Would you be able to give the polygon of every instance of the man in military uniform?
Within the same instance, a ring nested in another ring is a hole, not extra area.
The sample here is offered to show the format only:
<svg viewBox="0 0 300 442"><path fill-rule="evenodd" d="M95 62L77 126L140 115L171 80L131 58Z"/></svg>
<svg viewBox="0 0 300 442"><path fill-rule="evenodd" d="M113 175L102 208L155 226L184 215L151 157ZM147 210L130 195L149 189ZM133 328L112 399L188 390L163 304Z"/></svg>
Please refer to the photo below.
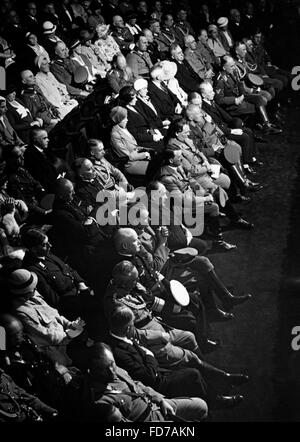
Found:
<svg viewBox="0 0 300 442"><path fill-rule="evenodd" d="M27 250L24 257L23 263L23 267L37 274L38 278L38 290L49 305L59 310L61 314L72 320L82 315L86 306L87 296L93 293L85 283L84 279L73 269L59 258L51 253L51 245L46 234L37 229L30 229L22 236L23 243Z"/></svg>
<svg viewBox="0 0 300 442"><path fill-rule="evenodd" d="M0 367L0 423L11 422L25 422L42 421L45 419L54 419L57 415L57 411L53 408L47 405L35 396L28 393L17 385L9 375L7 375Z"/></svg>
<svg viewBox="0 0 300 442"><path fill-rule="evenodd" d="M147 251L140 242L137 234L132 228L121 228L116 233L114 239L116 252L114 257L111 261L107 274L111 273L112 266L125 259L131 262L138 270L140 281L146 288L156 299L155 308L168 324L191 332L195 334L198 342L201 342L201 347L207 340L207 325L202 306L198 294L191 293L190 296L193 300L188 309L184 308L177 304L170 293L168 280L166 276L168 269L162 274L160 272L168 257L168 253L169 249L165 247L163 242L153 255ZM196 281L193 282L195 287Z"/></svg>
<svg viewBox="0 0 300 442"><path fill-rule="evenodd" d="M147 38L143 35L138 35L136 42L136 48L132 52L127 55L126 60L128 65L132 71L134 80L142 77L148 79L150 78L150 71L153 65L149 54L147 51L148 43Z"/></svg>
<svg viewBox="0 0 300 442"><path fill-rule="evenodd" d="M187 366L193 361L196 365L200 363L199 359L202 355L195 338L194 334L188 331L173 328L157 319L152 313L155 312L162 314L164 309L172 309L171 303L155 296L141 284L138 271L132 262L127 260L121 262L114 267L112 274L112 279L107 288L104 299L104 305L105 315L109 324L112 316L117 306L121 304L131 308L134 315L135 334L140 339L141 343L154 352L162 367L175 367Z"/></svg>
<svg viewBox="0 0 300 442"><path fill-rule="evenodd" d="M115 15L112 20L113 26L113 30L111 34L115 40L118 44L122 53L126 55L130 50L134 48L134 39L128 28L124 25L124 21L122 17L118 15Z"/></svg>
<svg viewBox="0 0 300 442"><path fill-rule="evenodd" d="M282 131L271 124L265 107L266 103L266 99L262 96L260 92L258 93L253 89L247 89L240 77L237 69L235 60L229 56L224 56L221 64L223 69L218 76L215 88L216 93L215 98L216 103L223 107L233 116L244 118L252 115L257 111L263 122L263 128L267 134L280 134Z"/></svg>
<svg viewBox="0 0 300 442"><path fill-rule="evenodd" d="M153 19L154 20L150 21L149 28L150 29L152 33L154 38L154 42L158 45L158 49L160 54L160 59L162 60L167 58L169 53L169 49L172 42L168 39L166 35L162 34L159 20Z"/></svg>
<svg viewBox="0 0 300 442"><path fill-rule="evenodd" d="M186 48L184 52L185 59L202 80L211 81L214 73L210 64L206 62L205 58L197 50L197 44L193 35L187 35L184 40Z"/></svg>
<svg viewBox="0 0 300 442"><path fill-rule="evenodd" d="M95 419L99 418L99 414L103 409L100 405L108 404L113 405L118 408L125 419L135 422L148 422L155 421L176 420L176 416L183 419L196 421L200 421L206 418L207 414L207 405L201 398L193 398L167 399L162 395L151 388L133 380L126 371L116 366L110 347L102 343L98 343L93 347L87 386L87 392L91 400L83 409L88 412L88 417Z"/></svg>

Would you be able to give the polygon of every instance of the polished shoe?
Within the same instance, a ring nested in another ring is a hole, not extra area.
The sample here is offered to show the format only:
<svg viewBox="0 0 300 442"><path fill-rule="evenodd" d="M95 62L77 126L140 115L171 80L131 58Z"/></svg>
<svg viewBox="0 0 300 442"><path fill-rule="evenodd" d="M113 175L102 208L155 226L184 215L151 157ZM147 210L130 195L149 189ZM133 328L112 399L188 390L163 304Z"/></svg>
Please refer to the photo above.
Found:
<svg viewBox="0 0 300 442"><path fill-rule="evenodd" d="M236 406L241 403L244 399L245 398L241 395L237 395L229 396L218 395L216 398L216 407L219 408L232 408Z"/></svg>
<svg viewBox="0 0 300 442"><path fill-rule="evenodd" d="M254 162L253 165L253 166L257 166L260 167L264 166L264 163L260 161L259 162L258 160Z"/></svg>
<svg viewBox="0 0 300 442"><path fill-rule="evenodd" d="M228 321L234 319L234 314L232 313L226 312L222 310L217 308L209 313L209 317L212 322L223 322Z"/></svg>
<svg viewBox="0 0 300 442"><path fill-rule="evenodd" d="M247 294L239 296L235 296L231 294L228 294L225 299L222 299L222 302L224 306L227 310L231 310L234 306L241 304L247 301L252 298L252 295L248 293Z"/></svg>
<svg viewBox="0 0 300 442"><path fill-rule="evenodd" d="M223 240L218 240L220 241L215 241L213 242L211 252L223 252L227 251L236 250L237 248L237 246L233 244L228 243Z"/></svg>
<svg viewBox="0 0 300 442"><path fill-rule="evenodd" d="M251 198L247 196L239 194L231 198L231 202L234 203L242 203L247 204L251 202Z"/></svg>
<svg viewBox="0 0 300 442"><path fill-rule="evenodd" d="M279 128L274 126L273 124L269 123L270 124L266 124L263 126L263 130L266 135L276 135L282 133L282 129Z"/></svg>
<svg viewBox="0 0 300 442"><path fill-rule="evenodd" d="M232 227L241 229L246 230L252 230L254 228L254 224L249 222L246 220L242 218L240 218L236 221L231 223L231 225Z"/></svg>
<svg viewBox="0 0 300 442"><path fill-rule="evenodd" d="M265 187L259 183L253 182L249 180L247 180L245 184L245 188L249 191L252 192L256 192L261 190Z"/></svg>
<svg viewBox="0 0 300 442"><path fill-rule="evenodd" d="M219 340L215 340L215 341L208 339L201 345L201 349L205 354L210 353L216 350L221 347L221 341Z"/></svg>
<svg viewBox="0 0 300 442"><path fill-rule="evenodd" d="M227 381L233 386L239 386L244 384L248 382L249 380L249 376L244 374L239 374L225 373L224 378Z"/></svg>

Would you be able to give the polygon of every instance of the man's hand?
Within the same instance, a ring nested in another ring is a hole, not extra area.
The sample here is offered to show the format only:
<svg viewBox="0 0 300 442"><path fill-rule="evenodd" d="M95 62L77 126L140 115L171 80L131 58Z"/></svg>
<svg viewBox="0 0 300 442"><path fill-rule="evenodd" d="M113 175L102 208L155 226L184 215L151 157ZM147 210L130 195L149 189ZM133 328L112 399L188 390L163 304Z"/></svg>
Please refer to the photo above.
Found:
<svg viewBox="0 0 300 442"><path fill-rule="evenodd" d="M153 141L157 142L161 140L162 138L163 140L163 136L160 134L153 134Z"/></svg>
<svg viewBox="0 0 300 442"><path fill-rule="evenodd" d="M86 221L85 220L84 225L91 225L93 222L94 221L93 218L89 217L88 217Z"/></svg>
<svg viewBox="0 0 300 442"><path fill-rule="evenodd" d="M168 333L167 332L163 332L161 335L162 340L166 342L167 343L170 341L170 337Z"/></svg>
<svg viewBox="0 0 300 442"><path fill-rule="evenodd" d="M83 329L86 324L84 320L80 318L77 318L76 320L72 322L71 328L75 330L83 330Z"/></svg>
<svg viewBox="0 0 300 442"><path fill-rule="evenodd" d="M156 233L157 241L158 245L165 245L167 241L168 235L169 233L167 227L163 226L156 231Z"/></svg>
<svg viewBox="0 0 300 442"><path fill-rule="evenodd" d="M173 416L175 415L175 411L171 405L165 400L163 399L160 404L160 408L162 413L165 418L168 416Z"/></svg>
<svg viewBox="0 0 300 442"><path fill-rule="evenodd" d="M92 296L94 296L94 291L89 288L84 282L80 282L78 285L78 293L83 292L84 292L88 291L89 293L88 294Z"/></svg>
<svg viewBox="0 0 300 442"><path fill-rule="evenodd" d="M175 108L175 113L177 114L181 114L182 110L182 106L178 103Z"/></svg>
<svg viewBox="0 0 300 442"><path fill-rule="evenodd" d="M243 134L243 130L241 129L231 129L231 134L234 135L241 135Z"/></svg>
<svg viewBox="0 0 300 442"><path fill-rule="evenodd" d="M210 203L214 202L213 196L210 194L205 197L205 201Z"/></svg>
<svg viewBox="0 0 300 442"><path fill-rule="evenodd" d="M242 96L236 98L235 100L235 104L238 105L240 105L244 100L244 95L240 95Z"/></svg>
<svg viewBox="0 0 300 442"><path fill-rule="evenodd" d="M65 384L68 385L72 380L72 375L68 372L67 372L62 375L62 376Z"/></svg>

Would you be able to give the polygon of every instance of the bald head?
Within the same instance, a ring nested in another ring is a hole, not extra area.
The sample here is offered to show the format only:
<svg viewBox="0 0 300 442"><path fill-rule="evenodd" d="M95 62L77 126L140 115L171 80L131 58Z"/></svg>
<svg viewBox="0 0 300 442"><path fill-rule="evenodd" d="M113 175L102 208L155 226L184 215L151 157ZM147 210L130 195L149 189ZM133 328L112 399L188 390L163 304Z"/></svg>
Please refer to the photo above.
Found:
<svg viewBox="0 0 300 442"><path fill-rule="evenodd" d="M16 318L16 317L9 314L3 314L1 315L0 316L0 326L1 326L5 329L6 335L6 346L9 350L9 348L14 348L20 344L23 340L23 326L19 319Z"/></svg>
<svg viewBox="0 0 300 442"><path fill-rule="evenodd" d="M113 25L118 28L123 28L124 26L124 22L122 17L118 15L115 15L112 20Z"/></svg>
<svg viewBox="0 0 300 442"><path fill-rule="evenodd" d="M212 101L214 98L215 93L211 84L207 82L202 82L200 85L200 91L201 95L204 100Z"/></svg>
<svg viewBox="0 0 300 442"><path fill-rule="evenodd" d="M120 228L116 233L114 237L114 241L115 247L118 253L124 255L132 256L140 251L141 245L137 234L134 229L128 228Z"/></svg>
<svg viewBox="0 0 300 442"><path fill-rule="evenodd" d="M55 47L55 53L58 58L61 59L67 58L69 54L68 48L66 46L64 42L58 42Z"/></svg>
<svg viewBox="0 0 300 442"><path fill-rule="evenodd" d="M35 84L35 78L32 72L33 71L27 70L23 70L25 71L22 71L20 75L21 75L22 83L28 86L31 86Z"/></svg>
<svg viewBox="0 0 300 442"><path fill-rule="evenodd" d="M191 49L194 50L197 48L197 44L195 39L192 35L188 34L190 35L185 36L184 41L186 47Z"/></svg>

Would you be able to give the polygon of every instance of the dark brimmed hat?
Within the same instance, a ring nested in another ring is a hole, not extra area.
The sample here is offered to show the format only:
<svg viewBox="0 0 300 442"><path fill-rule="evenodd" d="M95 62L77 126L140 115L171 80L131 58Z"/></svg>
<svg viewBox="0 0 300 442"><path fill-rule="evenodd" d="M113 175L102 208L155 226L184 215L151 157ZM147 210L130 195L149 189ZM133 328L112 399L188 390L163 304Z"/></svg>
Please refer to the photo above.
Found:
<svg viewBox="0 0 300 442"><path fill-rule="evenodd" d="M8 86L7 84L6 90L1 91L1 94L5 97L11 93L13 92L17 92L17 86L13 84L9 84Z"/></svg>
<svg viewBox="0 0 300 442"><path fill-rule="evenodd" d="M76 39L72 40L69 46L69 47L71 50L74 49L81 44L81 42L77 37Z"/></svg>

